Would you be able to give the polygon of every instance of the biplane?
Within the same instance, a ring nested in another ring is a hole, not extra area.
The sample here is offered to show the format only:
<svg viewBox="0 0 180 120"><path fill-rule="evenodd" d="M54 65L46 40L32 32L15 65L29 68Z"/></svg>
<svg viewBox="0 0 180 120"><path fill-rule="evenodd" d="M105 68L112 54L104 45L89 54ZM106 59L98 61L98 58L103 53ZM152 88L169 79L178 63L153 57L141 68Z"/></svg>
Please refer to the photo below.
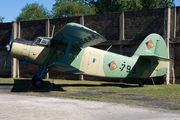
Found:
<svg viewBox="0 0 180 120"><path fill-rule="evenodd" d="M147 36L139 46L135 52L133 56L129 57L95 48L91 46L107 41L104 37L98 33L82 25L75 23L67 23L55 36L47 37L38 37L33 41L29 41L19 38L12 40L13 30L11 35L10 42L6 47L8 51L6 59L6 62L9 54L13 57L17 58L21 64L26 65L32 63L39 66L38 74L32 77L31 86L37 88L41 88L43 84L43 80L45 76L50 69L67 73L87 75L99 77L114 78L145 78L162 76L166 73L169 61L167 49L166 44L164 40L159 34L153 33Z"/></svg>

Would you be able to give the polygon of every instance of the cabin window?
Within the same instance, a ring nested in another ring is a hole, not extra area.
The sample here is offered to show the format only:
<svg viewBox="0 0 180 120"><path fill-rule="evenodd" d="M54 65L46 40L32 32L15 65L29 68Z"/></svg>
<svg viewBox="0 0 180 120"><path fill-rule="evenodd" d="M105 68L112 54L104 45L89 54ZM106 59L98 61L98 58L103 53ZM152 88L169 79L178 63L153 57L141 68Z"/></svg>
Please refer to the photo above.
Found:
<svg viewBox="0 0 180 120"><path fill-rule="evenodd" d="M50 39L48 39L39 37L35 39L33 44L36 45L48 47L50 46Z"/></svg>
<svg viewBox="0 0 180 120"><path fill-rule="evenodd" d="M48 45L48 42L50 41L45 40L41 40L40 44L43 45Z"/></svg>

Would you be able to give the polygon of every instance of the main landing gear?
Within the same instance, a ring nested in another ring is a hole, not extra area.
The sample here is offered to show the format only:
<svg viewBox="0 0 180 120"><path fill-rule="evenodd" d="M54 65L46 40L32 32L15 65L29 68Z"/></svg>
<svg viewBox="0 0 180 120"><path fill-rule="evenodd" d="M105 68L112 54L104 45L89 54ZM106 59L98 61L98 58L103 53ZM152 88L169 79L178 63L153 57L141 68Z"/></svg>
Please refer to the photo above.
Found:
<svg viewBox="0 0 180 120"><path fill-rule="evenodd" d="M29 84L30 84L30 89L32 89L41 88L43 85L43 80L41 80L45 78L45 76L49 70L49 68L45 67L39 67L38 74L37 76L34 76Z"/></svg>

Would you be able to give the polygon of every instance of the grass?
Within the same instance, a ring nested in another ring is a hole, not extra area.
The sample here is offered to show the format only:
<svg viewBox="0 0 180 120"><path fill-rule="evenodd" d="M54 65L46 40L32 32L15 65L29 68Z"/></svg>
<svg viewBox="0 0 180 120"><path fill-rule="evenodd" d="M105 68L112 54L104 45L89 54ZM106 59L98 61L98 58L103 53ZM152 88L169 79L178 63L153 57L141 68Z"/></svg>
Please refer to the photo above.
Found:
<svg viewBox="0 0 180 120"><path fill-rule="evenodd" d="M99 101L110 102L123 103L127 104L144 106L151 107L158 107L175 110L180 110L180 85L156 85L155 87L152 85L145 85L145 87L140 87L136 84L117 83L113 82L91 81L86 81L64 80L54 80L50 79L44 81L44 86L40 89L29 89L29 87L28 83L29 83L31 79L18 79L4 78L0 78L0 85L12 85L12 87L8 92L12 93L16 93L29 95L42 96L61 97L77 99L81 99Z"/></svg>

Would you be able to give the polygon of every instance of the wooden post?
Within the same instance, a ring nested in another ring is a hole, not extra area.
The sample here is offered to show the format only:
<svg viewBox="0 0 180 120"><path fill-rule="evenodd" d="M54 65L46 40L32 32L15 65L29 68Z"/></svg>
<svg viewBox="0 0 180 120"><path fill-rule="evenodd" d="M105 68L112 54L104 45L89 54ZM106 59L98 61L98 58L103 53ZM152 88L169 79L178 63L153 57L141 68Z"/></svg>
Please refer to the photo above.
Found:
<svg viewBox="0 0 180 120"><path fill-rule="evenodd" d="M84 26L84 16L81 16L80 20L80 24Z"/></svg>
<svg viewBox="0 0 180 120"><path fill-rule="evenodd" d="M171 58L174 62L171 62L170 65L170 77L171 79L170 80L172 84L175 84L175 75L174 66L175 58L174 43L171 43L170 46L169 50L170 48L170 55L169 53L170 60ZM176 7L172 7L174 8L171 8L171 17L170 32L170 38L176 38Z"/></svg>
<svg viewBox="0 0 180 120"><path fill-rule="evenodd" d="M14 78L19 78L19 60L15 58L12 58L11 65L12 63L11 75L12 73L11 77ZM15 22L13 23L12 24L13 29L14 27L13 35L13 39L16 39L17 37L17 23ZM19 28L19 27L18 26L18 28ZM19 30L18 29L18 31L19 31ZM18 33L18 35L19 35L19 34Z"/></svg>
<svg viewBox="0 0 180 120"><path fill-rule="evenodd" d="M119 39L120 41L125 39L124 34L124 13L123 11L120 15L119 26L119 31L120 29L119 34ZM120 45L119 48L119 52L122 56L124 54L123 45ZM119 79L119 82L124 82L124 79Z"/></svg>
<svg viewBox="0 0 180 120"><path fill-rule="evenodd" d="M50 25L49 18L46 22L46 26L45 35L46 37L50 37ZM49 72L48 72L45 77L45 79L49 79Z"/></svg>
<svg viewBox="0 0 180 120"><path fill-rule="evenodd" d="M163 37L165 41L167 46L168 56L169 58L169 46L170 32L170 23L171 19L170 21L171 12L171 8L164 8L164 28ZM170 84L170 63L166 63L168 64L167 74L166 72L164 83L164 84L168 85L166 84Z"/></svg>
<svg viewBox="0 0 180 120"><path fill-rule="evenodd" d="M84 16L81 16L80 20L80 24L83 25L84 25ZM79 75L79 80L84 80L84 76L83 75Z"/></svg>

